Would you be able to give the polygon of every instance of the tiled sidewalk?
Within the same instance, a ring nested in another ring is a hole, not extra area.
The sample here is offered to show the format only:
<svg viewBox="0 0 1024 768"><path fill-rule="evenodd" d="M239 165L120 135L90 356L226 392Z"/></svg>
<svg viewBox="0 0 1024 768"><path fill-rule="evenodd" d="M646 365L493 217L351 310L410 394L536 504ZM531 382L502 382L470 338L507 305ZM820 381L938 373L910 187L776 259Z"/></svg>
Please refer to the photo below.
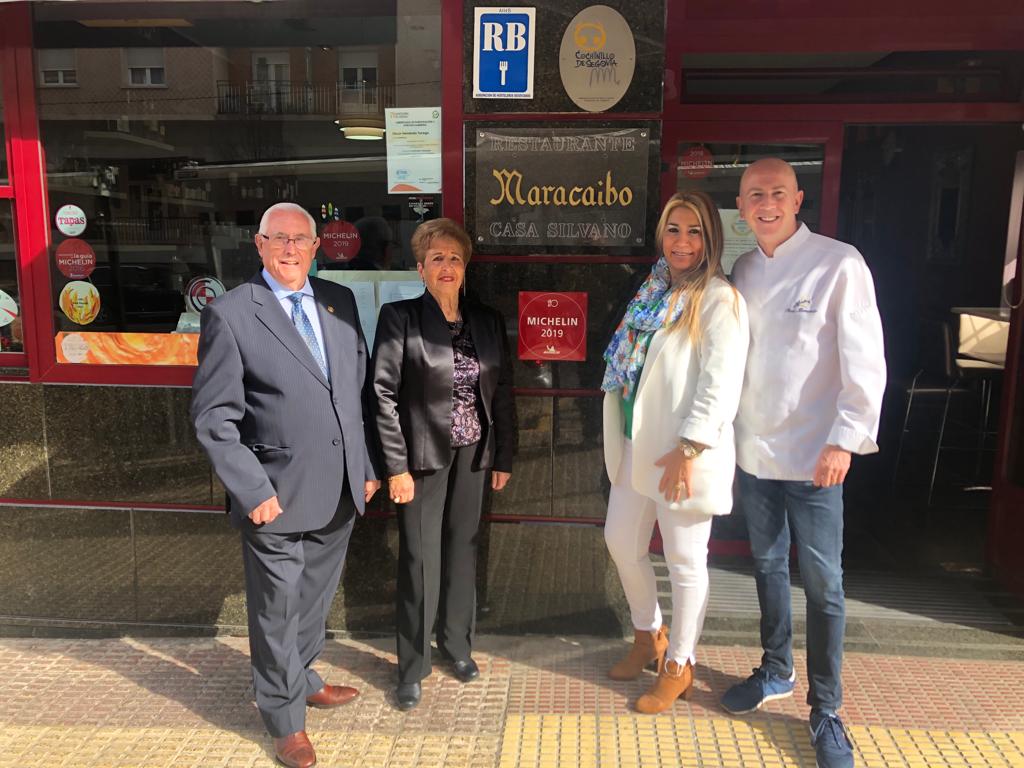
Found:
<svg viewBox="0 0 1024 768"><path fill-rule="evenodd" d="M632 714L629 704L650 682L616 683L604 679L604 670L626 647L624 642L582 637L483 637L477 642L482 678L463 686L440 663L425 684L423 704L406 714L395 709L390 698L395 663L389 640L331 640L318 666L329 681L355 684L364 691L354 704L334 711L310 711L308 727L322 766L469 766L473 768L554 768L558 766L814 766L806 729L805 687L799 682L795 696L748 718L730 718L717 706L717 695L757 663L756 648L702 647L694 697L659 717ZM123 639L101 640L0 639L0 766L272 766L270 744L251 701L246 640L239 638L195 639ZM858 766L1024 766L1024 662L958 660L851 653L847 655L845 716L859 752Z"/></svg>

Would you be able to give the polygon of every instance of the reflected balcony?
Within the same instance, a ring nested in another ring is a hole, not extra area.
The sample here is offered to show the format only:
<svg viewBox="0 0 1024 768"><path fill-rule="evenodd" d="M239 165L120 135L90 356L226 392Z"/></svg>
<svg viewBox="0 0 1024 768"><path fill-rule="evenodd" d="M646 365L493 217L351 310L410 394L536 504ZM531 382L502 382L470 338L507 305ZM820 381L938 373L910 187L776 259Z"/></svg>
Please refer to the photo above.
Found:
<svg viewBox="0 0 1024 768"><path fill-rule="evenodd" d="M353 84L339 82L324 84L294 81L261 81L240 83L228 81L218 81L218 114L227 115L273 114L282 115L322 115L336 117L364 115L383 115L384 109L395 105L395 85L357 83Z"/></svg>

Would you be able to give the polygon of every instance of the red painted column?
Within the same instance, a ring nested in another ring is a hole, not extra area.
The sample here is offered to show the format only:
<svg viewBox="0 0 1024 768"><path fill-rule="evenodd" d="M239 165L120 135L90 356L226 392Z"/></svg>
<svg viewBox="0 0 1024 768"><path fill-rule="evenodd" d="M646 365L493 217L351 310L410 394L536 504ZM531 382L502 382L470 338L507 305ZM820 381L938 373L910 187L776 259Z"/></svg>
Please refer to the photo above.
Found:
<svg viewBox="0 0 1024 768"><path fill-rule="evenodd" d="M0 8L0 25L6 33L3 74L7 131L9 135L12 185L14 189L14 213L17 230L17 256L21 280L20 289L26 348L31 379L36 382L55 364L48 261L49 235L45 164L38 128L32 47L32 17L30 3L20 2Z"/></svg>
<svg viewBox="0 0 1024 768"><path fill-rule="evenodd" d="M463 99L463 0L441 0L441 33L442 143L442 215L464 224Z"/></svg>

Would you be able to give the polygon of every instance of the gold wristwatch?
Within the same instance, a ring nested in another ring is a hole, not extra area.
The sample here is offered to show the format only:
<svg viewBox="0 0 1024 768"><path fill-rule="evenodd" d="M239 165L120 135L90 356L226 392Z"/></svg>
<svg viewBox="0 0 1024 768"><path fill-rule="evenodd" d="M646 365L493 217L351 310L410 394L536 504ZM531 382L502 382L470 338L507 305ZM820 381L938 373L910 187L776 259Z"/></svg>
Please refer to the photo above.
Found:
<svg viewBox="0 0 1024 768"><path fill-rule="evenodd" d="M694 459L700 455L705 450L705 446L699 446L687 438L679 438L678 447L685 459L690 460Z"/></svg>

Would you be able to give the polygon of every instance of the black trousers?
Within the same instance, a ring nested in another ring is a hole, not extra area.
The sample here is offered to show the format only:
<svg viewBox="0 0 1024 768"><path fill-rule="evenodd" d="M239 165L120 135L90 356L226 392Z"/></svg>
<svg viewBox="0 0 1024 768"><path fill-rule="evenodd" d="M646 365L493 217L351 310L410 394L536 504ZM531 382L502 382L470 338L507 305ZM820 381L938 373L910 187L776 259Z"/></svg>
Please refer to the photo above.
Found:
<svg viewBox="0 0 1024 768"><path fill-rule="evenodd" d="M268 732L274 737L282 737L305 728L306 697L322 689L325 681L310 667L324 648L327 617L339 582L356 514L346 485L342 501L332 521L322 530L296 533L264 533L247 527L242 529L242 546L246 588L249 638L256 703Z"/></svg>
<svg viewBox="0 0 1024 768"><path fill-rule="evenodd" d="M475 444L452 450L451 464L441 470L414 474L414 499L399 507L399 551L396 611L397 648L400 683L419 682L431 672L430 636L437 619L437 645L442 654L457 661L470 658L475 614L475 581L477 541L486 470L473 470L472 465L479 446Z"/></svg>

